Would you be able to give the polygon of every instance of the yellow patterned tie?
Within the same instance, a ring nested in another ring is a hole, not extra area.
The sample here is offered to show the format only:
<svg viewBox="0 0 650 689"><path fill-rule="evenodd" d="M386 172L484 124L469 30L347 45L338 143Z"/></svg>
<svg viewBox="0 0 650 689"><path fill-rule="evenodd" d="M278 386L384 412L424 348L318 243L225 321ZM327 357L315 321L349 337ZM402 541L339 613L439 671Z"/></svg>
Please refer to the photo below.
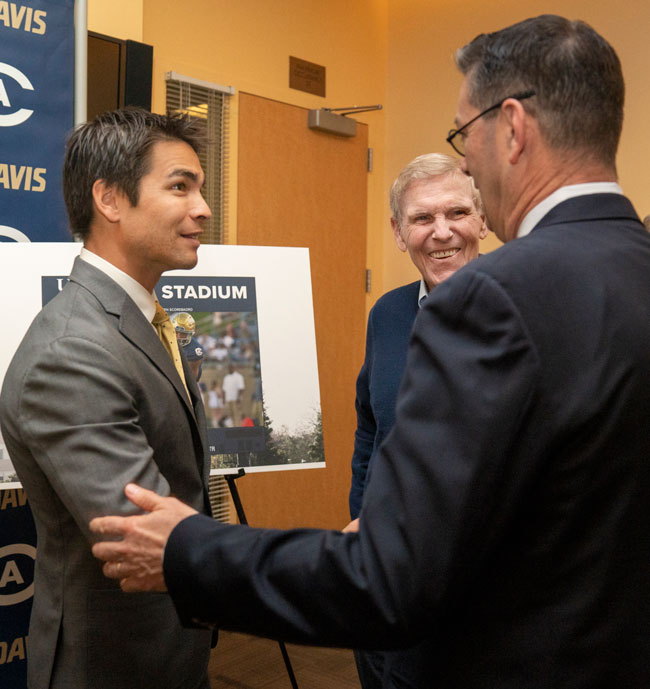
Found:
<svg viewBox="0 0 650 689"><path fill-rule="evenodd" d="M186 391L188 400L191 399L188 391L182 366L181 358L176 336L175 329L167 313L160 304L156 300L156 312L152 322L158 334L159 338L172 360Z"/></svg>

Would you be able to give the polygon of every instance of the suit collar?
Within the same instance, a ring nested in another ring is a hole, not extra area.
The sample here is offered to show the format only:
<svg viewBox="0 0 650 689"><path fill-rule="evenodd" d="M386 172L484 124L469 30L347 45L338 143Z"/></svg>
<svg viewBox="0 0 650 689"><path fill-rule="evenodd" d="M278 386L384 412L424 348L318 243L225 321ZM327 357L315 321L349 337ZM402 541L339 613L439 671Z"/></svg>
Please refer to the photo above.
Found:
<svg viewBox="0 0 650 689"><path fill-rule="evenodd" d="M155 367L159 369L170 381L193 418L195 414L194 405L188 399L182 382L169 356L164 348L151 324L147 321L142 312L122 288L101 270L77 257L70 275L70 281L78 284L93 294L105 311L118 319L118 327L121 334L146 355ZM195 404L198 396L195 382L191 381L195 385L191 386Z"/></svg>
<svg viewBox="0 0 650 689"><path fill-rule="evenodd" d="M119 316L124 306L125 299L131 301L125 291L102 271L78 257L74 261L72 270L69 277L70 281L78 284L91 292L105 310L112 315Z"/></svg>
<svg viewBox="0 0 650 689"><path fill-rule="evenodd" d="M536 225L533 229L533 232L540 228L570 222L597 220L631 220L641 222L630 201L624 196L614 193L600 193L580 196L568 199L553 207Z"/></svg>
<svg viewBox="0 0 650 689"><path fill-rule="evenodd" d="M146 320L152 322L155 314L156 306L156 297L154 293L149 291L135 279L108 261L87 249L86 247L82 247L80 254L80 258L84 261L92 265L104 273L122 288L129 296L143 313Z"/></svg>
<svg viewBox="0 0 650 689"><path fill-rule="evenodd" d="M606 182L592 182L586 183L565 185L557 189L548 196L534 206L524 217L517 231L517 237L520 238L527 235L550 210L562 202L568 199L580 196L606 193L623 194L622 190L618 183L610 181Z"/></svg>

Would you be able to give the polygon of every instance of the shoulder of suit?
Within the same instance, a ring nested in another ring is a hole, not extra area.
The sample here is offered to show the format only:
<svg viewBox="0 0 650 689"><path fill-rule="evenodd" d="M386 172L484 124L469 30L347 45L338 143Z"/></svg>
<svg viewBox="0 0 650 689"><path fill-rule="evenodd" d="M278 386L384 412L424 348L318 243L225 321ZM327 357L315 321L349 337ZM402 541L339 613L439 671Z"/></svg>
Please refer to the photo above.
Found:
<svg viewBox="0 0 650 689"><path fill-rule="evenodd" d="M396 288L387 292L379 298L372 309L378 311L395 308L402 308L410 306L416 310L418 303L418 299L420 284L419 279L418 281Z"/></svg>
<svg viewBox="0 0 650 689"><path fill-rule="evenodd" d="M79 286L90 297L100 303L104 310L118 316L129 303L135 305L125 290L110 277L94 266L82 260L77 257L70 275L70 282Z"/></svg>
<svg viewBox="0 0 650 689"><path fill-rule="evenodd" d="M591 221L575 220L540 226L524 237L508 242L499 248L478 258L470 263L444 283L447 287L439 292L441 297L447 294L449 289L464 290L471 283L476 284L483 280L492 280L510 293L524 294L534 290L538 292L547 284L552 285L560 275L571 277L589 274L595 264L601 265L604 256L631 249L630 241L637 238L641 233L620 231L629 228L636 229L634 220L626 218L614 218Z"/></svg>

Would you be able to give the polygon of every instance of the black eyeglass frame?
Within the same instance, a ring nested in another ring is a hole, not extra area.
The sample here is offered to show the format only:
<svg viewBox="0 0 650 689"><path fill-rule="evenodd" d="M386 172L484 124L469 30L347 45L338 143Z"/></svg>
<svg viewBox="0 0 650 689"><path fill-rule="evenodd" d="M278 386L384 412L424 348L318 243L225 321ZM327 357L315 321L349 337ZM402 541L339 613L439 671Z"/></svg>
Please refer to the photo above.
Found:
<svg viewBox="0 0 650 689"><path fill-rule="evenodd" d="M504 102L509 99L513 99L521 101L536 95L535 91L529 90L517 94L506 96L497 103L489 107L470 120L458 129L453 129L449 130L448 135L445 139L447 143L451 145L455 152L464 157L466 154L457 147L453 140L457 136L473 123L488 113L501 107Z"/></svg>

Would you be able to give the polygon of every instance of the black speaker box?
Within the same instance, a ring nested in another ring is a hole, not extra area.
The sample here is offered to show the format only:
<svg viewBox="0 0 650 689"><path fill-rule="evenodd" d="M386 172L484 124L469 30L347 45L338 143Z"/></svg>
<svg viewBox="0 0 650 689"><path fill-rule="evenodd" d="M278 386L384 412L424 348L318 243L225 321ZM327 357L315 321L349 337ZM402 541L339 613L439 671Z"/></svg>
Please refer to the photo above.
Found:
<svg viewBox="0 0 650 689"><path fill-rule="evenodd" d="M100 113L129 105L139 106L151 110L153 47L133 40L123 40L89 31L88 42L87 119L92 119Z"/></svg>
<svg viewBox="0 0 650 689"><path fill-rule="evenodd" d="M126 40L125 44L126 56L124 95L124 105L133 105L142 107L151 110L152 86L153 47L149 45L130 40Z"/></svg>

